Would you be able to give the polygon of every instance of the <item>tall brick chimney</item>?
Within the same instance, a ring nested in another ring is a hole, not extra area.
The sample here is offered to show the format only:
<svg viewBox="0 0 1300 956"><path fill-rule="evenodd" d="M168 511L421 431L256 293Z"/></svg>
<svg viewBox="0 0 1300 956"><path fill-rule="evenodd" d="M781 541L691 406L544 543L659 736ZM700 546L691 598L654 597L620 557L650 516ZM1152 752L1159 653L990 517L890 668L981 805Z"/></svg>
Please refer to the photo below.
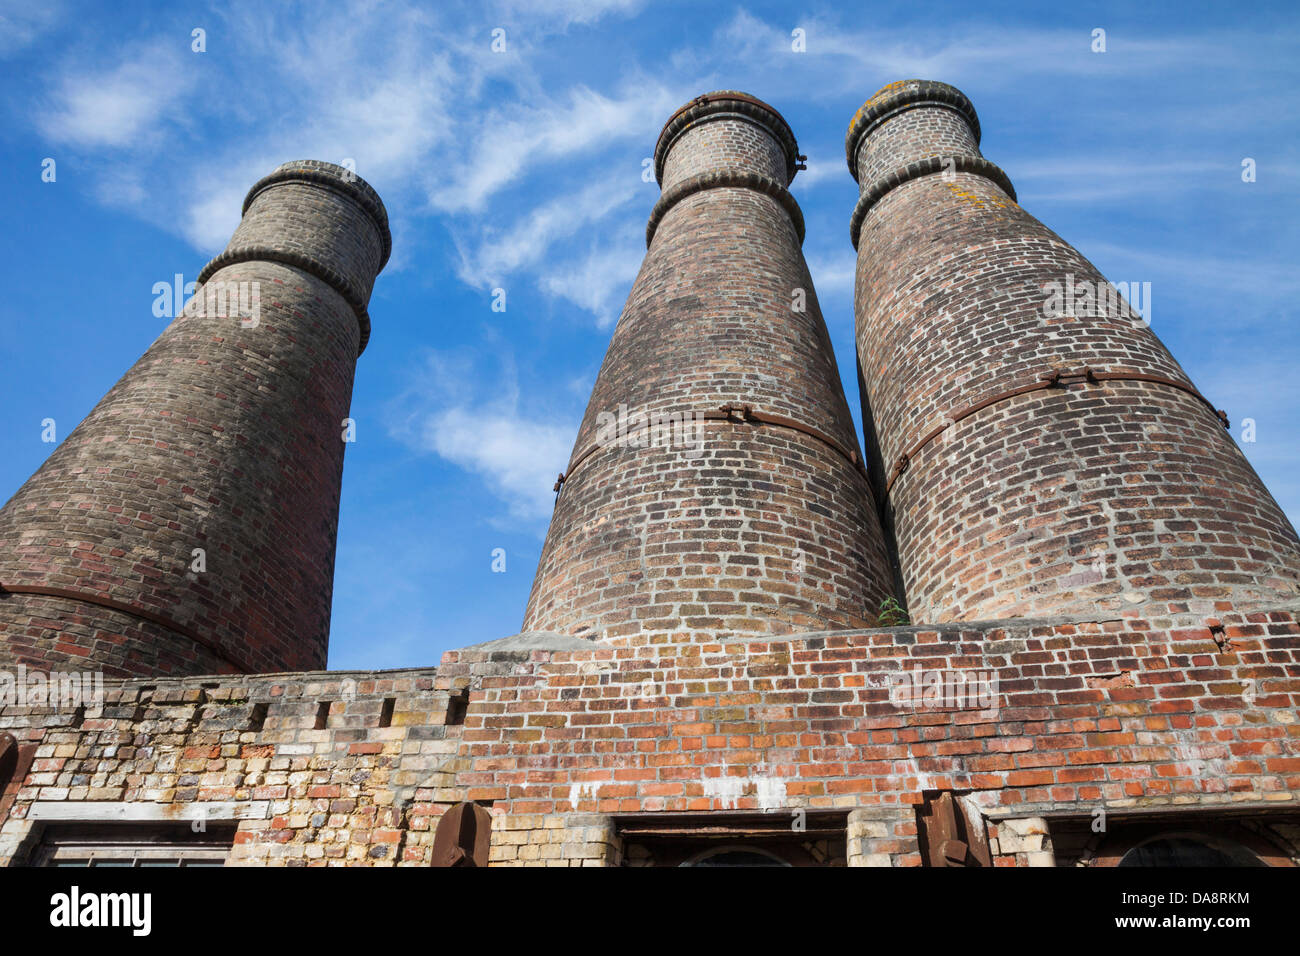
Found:
<svg viewBox="0 0 1300 956"><path fill-rule="evenodd" d="M789 125L772 107L744 94L724 90L699 97L673 114L659 137L654 162L662 193L647 224L648 251L600 370L559 494L524 621L525 631L553 631L595 638L685 629L708 634L763 634L867 625L891 589L891 571L825 326L802 252L803 219L787 187L800 162Z"/></svg>
<svg viewBox="0 0 1300 956"><path fill-rule="evenodd" d="M97 669L111 676L303 670L325 666L344 441L356 359L369 337L367 306L374 280L389 256L391 241L385 209L374 190L346 169L313 160L283 164L251 189L230 246L201 271L196 301L174 319L146 352L0 511L0 648L0 662L44 669Z"/></svg>
<svg viewBox="0 0 1300 956"><path fill-rule="evenodd" d="M846 142L848 163L862 190L851 223L857 253L856 314L859 363L865 384L868 455L881 462L878 489L895 532L909 608L918 623L1064 614L1207 612L1224 600L1243 608L1296 597L1300 552L1296 533L1231 438L1219 416L1131 306L1113 301L1104 277L1083 256L1018 206L1008 176L980 155L977 113L962 92L944 83L910 80L883 87L854 116Z"/></svg>

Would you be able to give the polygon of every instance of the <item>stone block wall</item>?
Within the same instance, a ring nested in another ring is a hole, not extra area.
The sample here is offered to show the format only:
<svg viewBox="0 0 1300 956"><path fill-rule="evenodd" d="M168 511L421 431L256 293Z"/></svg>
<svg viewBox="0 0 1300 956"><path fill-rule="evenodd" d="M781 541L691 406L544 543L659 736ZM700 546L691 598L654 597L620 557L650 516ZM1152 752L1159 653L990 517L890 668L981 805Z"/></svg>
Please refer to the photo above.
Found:
<svg viewBox="0 0 1300 956"><path fill-rule="evenodd" d="M0 707L0 727L35 749L36 758L8 818L0 824L0 861L22 860L45 822L163 822L189 819L196 825L238 823L229 864L270 865L342 864L389 865L423 860L427 854L430 807L411 808L416 789L436 779L437 768L457 751L460 727L445 724L454 689L437 685L436 669L392 672L340 672L108 683L102 708L59 709L46 706Z"/></svg>
<svg viewBox="0 0 1300 956"><path fill-rule="evenodd" d="M595 814L510 814L494 816L490 860L490 866L513 866L606 867L623 865L623 844L607 816Z"/></svg>

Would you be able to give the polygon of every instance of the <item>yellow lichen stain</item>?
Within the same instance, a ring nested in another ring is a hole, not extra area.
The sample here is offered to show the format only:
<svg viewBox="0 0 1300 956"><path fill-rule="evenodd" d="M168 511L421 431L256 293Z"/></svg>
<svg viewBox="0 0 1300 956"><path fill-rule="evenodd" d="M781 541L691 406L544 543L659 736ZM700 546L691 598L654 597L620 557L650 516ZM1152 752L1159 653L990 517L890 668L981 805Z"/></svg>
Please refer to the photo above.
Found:
<svg viewBox="0 0 1300 956"><path fill-rule="evenodd" d="M1011 205L1016 205L1009 200L1004 201L988 196L980 196L952 182L944 182L943 185L959 199L972 203L982 209L1007 209Z"/></svg>
<svg viewBox="0 0 1300 956"><path fill-rule="evenodd" d="M870 97L855 113L848 128L851 130L863 113L870 108L892 93L900 89L915 85L917 80L904 80L890 83L883 87Z"/></svg>

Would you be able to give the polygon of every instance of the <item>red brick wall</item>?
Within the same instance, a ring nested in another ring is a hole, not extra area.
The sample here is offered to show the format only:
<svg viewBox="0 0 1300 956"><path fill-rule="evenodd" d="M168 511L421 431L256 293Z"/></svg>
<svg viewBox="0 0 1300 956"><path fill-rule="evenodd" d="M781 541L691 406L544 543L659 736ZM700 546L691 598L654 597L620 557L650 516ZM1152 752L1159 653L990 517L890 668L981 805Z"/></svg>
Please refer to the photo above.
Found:
<svg viewBox="0 0 1300 956"><path fill-rule="evenodd" d="M1088 810L1103 803L1155 806L1173 803L1294 803L1300 788L1300 680L1300 625L1293 610L1223 616L1216 629L1139 620L860 631L768 641L719 642L679 635L638 636L589 652L539 654L510 673L483 677L472 696L463 736L465 767L455 778L471 799L494 800L494 811L512 813L689 811L916 804L923 790L974 790L984 808ZM996 679L996 709L936 706L904 698L893 682L918 666L924 672L986 672ZM462 650L445 655L439 679L469 678L490 657Z"/></svg>
<svg viewBox="0 0 1300 956"><path fill-rule="evenodd" d="M29 851L44 818L110 820L114 804L131 804L170 819L234 820L239 828L232 863L428 864L433 828L446 807L468 798L491 803L495 863L611 865L621 856L609 814L767 810L778 816L802 808L847 810L851 865L920 865L915 809L927 791L955 789L989 821L997 865L1038 865L1052 856L1039 819L1068 820L1088 837L1094 813L1142 815L1152 826L1190 812L1296 816L1300 782L1300 622L1294 609L1227 615L1209 624L1138 620L885 629L734 642L645 633L581 651L469 650L448 653L439 667L395 672L340 672L109 682L103 708L0 707L0 727L37 751L7 820L0 820L0 865ZM997 678L996 710L903 696L896 679L919 665L923 672L988 671ZM470 694L463 725L456 725L450 700L465 690ZM1081 843L1070 837L1067 856L1078 857ZM1116 824L1108 830L1120 839L1133 830Z"/></svg>

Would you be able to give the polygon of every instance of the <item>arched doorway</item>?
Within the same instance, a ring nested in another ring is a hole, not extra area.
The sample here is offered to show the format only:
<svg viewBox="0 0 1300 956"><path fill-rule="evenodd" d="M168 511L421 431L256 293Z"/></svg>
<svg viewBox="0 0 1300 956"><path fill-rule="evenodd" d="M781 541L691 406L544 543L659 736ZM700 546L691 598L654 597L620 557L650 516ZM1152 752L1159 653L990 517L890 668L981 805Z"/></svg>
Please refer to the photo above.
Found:
<svg viewBox="0 0 1300 956"><path fill-rule="evenodd" d="M1200 825L1187 821L1182 826L1165 824L1121 825L1097 848L1094 865L1106 867L1228 867L1295 866L1290 852L1254 830L1238 823L1208 821Z"/></svg>
<svg viewBox="0 0 1300 956"><path fill-rule="evenodd" d="M1240 843L1231 840L1192 833L1179 834L1162 834L1143 841L1125 852L1116 865L1120 867L1262 867L1267 865L1260 857Z"/></svg>
<svg viewBox="0 0 1300 956"><path fill-rule="evenodd" d="M736 867L788 867L792 864L770 852L756 847L740 845L728 845L707 850L682 862L679 866Z"/></svg>

